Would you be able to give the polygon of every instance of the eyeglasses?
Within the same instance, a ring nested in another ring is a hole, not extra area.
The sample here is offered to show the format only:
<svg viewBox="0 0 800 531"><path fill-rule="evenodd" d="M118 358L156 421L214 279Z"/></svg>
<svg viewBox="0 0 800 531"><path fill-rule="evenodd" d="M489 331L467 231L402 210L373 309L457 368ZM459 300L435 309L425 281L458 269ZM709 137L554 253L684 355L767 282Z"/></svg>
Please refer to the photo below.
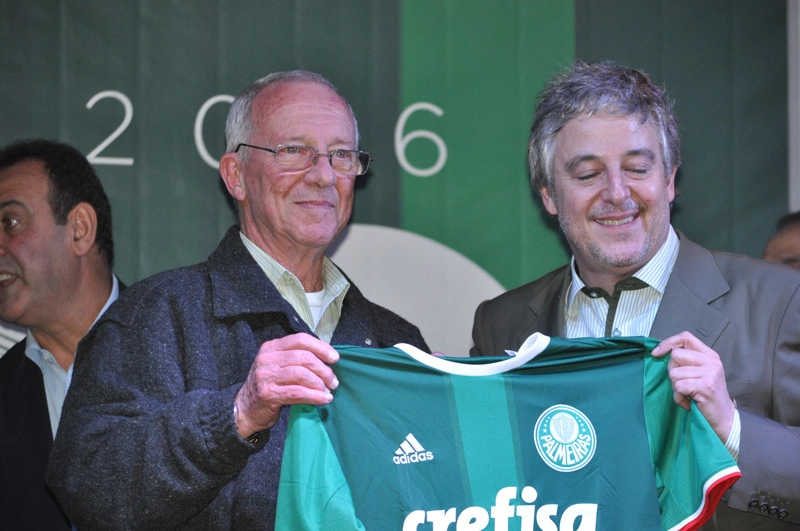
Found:
<svg viewBox="0 0 800 531"><path fill-rule="evenodd" d="M311 168L317 161L320 156L327 157L333 170L338 173L350 176L360 176L367 173L370 161L374 160L369 153L355 150L335 149L326 154L320 152L313 147L292 145L279 145L274 149L252 145L240 142L235 150L237 154L242 146L248 147L273 153L278 164L292 171L302 171Z"/></svg>

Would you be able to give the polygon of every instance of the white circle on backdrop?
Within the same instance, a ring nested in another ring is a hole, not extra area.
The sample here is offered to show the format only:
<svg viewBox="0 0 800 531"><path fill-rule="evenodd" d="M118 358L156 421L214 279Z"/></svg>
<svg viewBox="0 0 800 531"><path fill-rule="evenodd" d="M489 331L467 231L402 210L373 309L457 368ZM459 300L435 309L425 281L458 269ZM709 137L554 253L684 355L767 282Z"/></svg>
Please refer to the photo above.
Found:
<svg viewBox="0 0 800 531"><path fill-rule="evenodd" d="M426 237L396 228L365 224L350 224L342 233L337 241L329 250L328 255L348 276L368 299L395 312L419 327L430 348L449 356L467 356L473 344L471 335L474 312L480 302L505 292L503 286L488 273L468 258L449 247Z"/></svg>

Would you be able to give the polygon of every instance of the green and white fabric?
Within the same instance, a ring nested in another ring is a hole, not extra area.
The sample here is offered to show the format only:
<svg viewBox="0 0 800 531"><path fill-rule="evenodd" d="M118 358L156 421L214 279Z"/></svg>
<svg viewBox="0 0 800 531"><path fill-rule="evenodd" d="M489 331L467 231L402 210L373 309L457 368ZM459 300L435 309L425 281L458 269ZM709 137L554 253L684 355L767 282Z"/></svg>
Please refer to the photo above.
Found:
<svg viewBox="0 0 800 531"><path fill-rule="evenodd" d="M562 339L534 334L516 356L492 358L436 358L404 345L386 349L338 346L342 358L334 367L340 382L332 403L323 407L293 406L287 437L279 492L277 529L456 530L529 530L556 531L696 529L710 516L723 492L741 475L735 462L695 406L688 412L673 403L666 358L653 358L649 352L658 342L648 338Z"/></svg>

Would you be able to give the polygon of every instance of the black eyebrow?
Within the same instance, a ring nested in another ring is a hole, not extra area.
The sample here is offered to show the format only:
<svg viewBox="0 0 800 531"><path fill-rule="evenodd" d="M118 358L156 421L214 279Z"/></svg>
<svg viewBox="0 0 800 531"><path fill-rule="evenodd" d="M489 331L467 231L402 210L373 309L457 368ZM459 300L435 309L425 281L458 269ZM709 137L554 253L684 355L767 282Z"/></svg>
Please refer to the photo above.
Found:
<svg viewBox="0 0 800 531"><path fill-rule="evenodd" d="M7 208L5 207L16 205L25 208L24 204L18 200L14 199L10 199L0 203L0 209Z"/></svg>

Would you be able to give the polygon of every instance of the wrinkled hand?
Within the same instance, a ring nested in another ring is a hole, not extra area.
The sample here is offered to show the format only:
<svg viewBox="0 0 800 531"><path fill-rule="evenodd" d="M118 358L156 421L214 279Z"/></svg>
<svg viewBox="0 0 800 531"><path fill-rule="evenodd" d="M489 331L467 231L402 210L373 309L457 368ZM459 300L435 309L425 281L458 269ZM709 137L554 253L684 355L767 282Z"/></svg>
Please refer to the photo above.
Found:
<svg viewBox="0 0 800 531"><path fill-rule="evenodd" d="M338 381L329 365L339 360L338 352L328 344L308 334L300 333L262 343L247 378L235 398L237 427L240 435L244 438L273 426L278 420L282 406L297 404L323 405L331 402L333 398L330 391L338 387Z"/></svg>
<svg viewBox="0 0 800 531"><path fill-rule="evenodd" d="M668 368L668 373L672 382L675 402L688 411L691 399L695 401L700 411L723 442L726 442L732 426L735 413L735 406L728 393L723 366L718 354L689 332L686 331L663 340L652 352L653 356L659 357L671 352Z"/></svg>

